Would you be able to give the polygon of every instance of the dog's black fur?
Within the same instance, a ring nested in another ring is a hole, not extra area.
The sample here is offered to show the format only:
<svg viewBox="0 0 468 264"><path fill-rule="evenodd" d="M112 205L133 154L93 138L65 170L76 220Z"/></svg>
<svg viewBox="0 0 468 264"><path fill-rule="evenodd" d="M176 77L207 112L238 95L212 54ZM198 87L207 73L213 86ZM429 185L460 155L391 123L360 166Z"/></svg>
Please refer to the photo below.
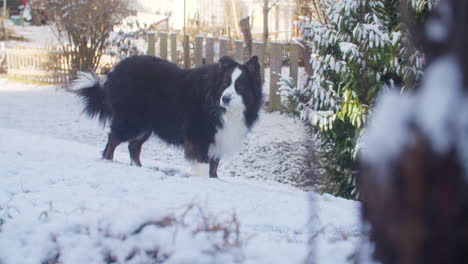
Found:
<svg viewBox="0 0 468 264"><path fill-rule="evenodd" d="M172 63L165 60L150 56L133 56L123 60L113 68L104 81L93 75L93 80L89 79L90 85L85 85L74 82L71 87L79 96L83 97L85 104L84 112L91 117L98 116L101 122L111 121L109 139L102 158L112 159L115 148L122 142L129 141L129 149L132 162L142 166L139 157L142 145L149 137L153 133L170 144L183 147L187 159L210 164L210 176L215 178L219 157L209 157L209 146L214 143L216 132L223 127L222 115L227 111L220 104L220 98L223 92L231 83L231 75L236 68L240 69L242 73L237 80L235 87L236 92L241 95L245 108L243 113L246 127L250 129L257 119L262 99L262 88L258 58L254 56L244 64L240 64L229 57L222 57L218 63L207 65L192 69L182 69ZM81 78L86 76L82 74Z"/></svg>

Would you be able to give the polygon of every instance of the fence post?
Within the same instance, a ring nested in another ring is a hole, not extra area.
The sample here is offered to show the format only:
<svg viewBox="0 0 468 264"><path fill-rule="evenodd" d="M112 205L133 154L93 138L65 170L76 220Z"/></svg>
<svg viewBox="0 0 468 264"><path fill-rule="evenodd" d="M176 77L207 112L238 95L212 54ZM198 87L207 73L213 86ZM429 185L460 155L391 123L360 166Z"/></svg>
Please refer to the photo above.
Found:
<svg viewBox="0 0 468 264"><path fill-rule="evenodd" d="M167 60L167 54L168 56L167 48L168 50L167 36L168 36L167 32L161 32L159 33L160 37L160 58Z"/></svg>
<svg viewBox="0 0 468 264"><path fill-rule="evenodd" d="M171 60L173 63L178 64L177 59L177 35L176 33L172 33L170 34L170 38L171 56Z"/></svg>
<svg viewBox="0 0 468 264"><path fill-rule="evenodd" d="M293 81L294 86L298 87L298 79L299 59L299 50L300 48L297 43L293 42L292 41L289 47L290 49L289 55L290 65L290 75ZM292 112L296 109L297 105L298 104L294 104L291 97L288 97L288 105L287 110L288 112Z"/></svg>
<svg viewBox="0 0 468 264"><path fill-rule="evenodd" d="M300 48L297 43L292 42L290 45L290 56L289 54L290 60L290 76L292 77L294 85L297 86L298 84L298 78L299 58L299 48Z"/></svg>
<svg viewBox="0 0 468 264"><path fill-rule="evenodd" d="M235 40L234 43L235 47L234 58L240 62L242 63L244 62L243 53L243 41L241 40Z"/></svg>
<svg viewBox="0 0 468 264"><path fill-rule="evenodd" d="M156 39L155 34L154 32L150 32L147 34L148 38L148 44L147 55L153 56L157 55L155 53L155 45Z"/></svg>
<svg viewBox="0 0 468 264"><path fill-rule="evenodd" d="M195 66L199 66L203 64L203 37L201 36L196 36L195 39L195 45L194 56L194 60Z"/></svg>
<svg viewBox="0 0 468 264"><path fill-rule="evenodd" d="M183 49L184 51L184 67L186 68L190 68L191 64L190 51L189 41L190 41L189 35L184 35Z"/></svg>
<svg viewBox="0 0 468 264"><path fill-rule="evenodd" d="M205 43L206 51L206 64L212 64L214 61L214 39L211 37L207 37L206 40L206 45Z"/></svg>
<svg viewBox="0 0 468 264"><path fill-rule="evenodd" d="M281 74L281 67L282 47L282 43L273 42L271 43L270 62L270 91L269 96L270 94L269 106L271 110L282 110L281 103L281 99L278 93L278 84L279 78L278 73Z"/></svg>
<svg viewBox="0 0 468 264"><path fill-rule="evenodd" d="M253 48L252 55L258 56L260 65L261 75L262 81L266 80L265 79L265 75L264 62L263 64L264 58L264 52L263 54L264 47L264 43L262 42L253 42Z"/></svg>
<svg viewBox="0 0 468 264"><path fill-rule="evenodd" d="M10 53L9 54L8 50L5 49L5 53L7 66L7 73L8 75L8 70L12 64L12 61ZM4 45L3 43L2 41L2 45Z"/></svg>
<svg viewBox="0 0 468 264"><path fill-rule="evenodd" d="M227 53L228 51L227 55L232 56L233 52L233 41L232 39L228 39L227 42Z"/></svg>
<svg viewBox="0 0 468 264"><path fill-rule="evenodd" d="M227 39L221 38L219 40L219 58L223 57L224 56L228 55L228 50L227 46L228 42Z"/></svg>

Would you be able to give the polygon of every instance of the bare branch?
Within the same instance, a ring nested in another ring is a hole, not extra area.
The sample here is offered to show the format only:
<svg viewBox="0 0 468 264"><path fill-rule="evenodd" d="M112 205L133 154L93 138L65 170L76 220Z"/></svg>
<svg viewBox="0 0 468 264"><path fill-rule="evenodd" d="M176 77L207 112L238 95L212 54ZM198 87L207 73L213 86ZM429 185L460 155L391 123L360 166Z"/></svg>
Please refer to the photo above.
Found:
<svg viewBox="0 0 468 264"><path fill-rule="evenodd" d="M268 9L269 12L273 7L277 5L280 0L276 0Z"/></svg>
<svg viewBox="0 0 468 264"><path fill-rule="evenodd" d="M128 0L103 0L99 1L87 0L78 1L72 0L44 0L44 3L55 23L51 25L55 36L67 55L67 62L72 71L96 69L100 60L100 57L106 47L106 41L115 25L119 24L125 17L131 14L130 3Z"/></svg>

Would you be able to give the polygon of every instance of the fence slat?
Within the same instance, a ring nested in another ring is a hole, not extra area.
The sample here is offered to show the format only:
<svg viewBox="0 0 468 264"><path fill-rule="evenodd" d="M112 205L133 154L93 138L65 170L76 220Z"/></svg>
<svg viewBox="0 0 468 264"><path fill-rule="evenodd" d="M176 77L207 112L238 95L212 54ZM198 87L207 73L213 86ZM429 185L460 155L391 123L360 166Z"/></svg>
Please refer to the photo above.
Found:
<svg viewBox="0 0 468 264"><path fill-rule="evenodd" d="M232 56L233 54L233 41L232 39L228 39L227 44L227 51L228 51L227 55Z"/></svg>
<svg viewBox="0 0 468 264"><path fill-rule="evenodd" d="M167 60L168 54L167 49L168 51L168 40L167 36L168 36L167 32L161 32L159 33L160 39L160 58L165 59Z"/></svg>
<svg viewBox="0 0 468 264"><path fill-rule="evenodd" d="M244 62L243 53L243 43L245 43L241 40L235 40L234 43L235 47L234 56L235 59L242 63Z"/></svg>
<svg viewBox="0 0 468 264"><path fill-rule="evenodd" d="M12 65L12 61L11 56L10 57L8 53L6 53L6 59L7 65Z"/></svg>
<svg viewBox="0 0 468 264"><path fill-rule="evenodd" d="M214 39L211 37L207 37L206 40L206 45L205 43L206 51L206 63L208 64L212 64L214 61Z"/></svg>
<svg viewBox="0 0 468 264"><path fill-rule="evenodd" d="M299 48L300 48L297 43L291 43L289 48L290 48L289 56L290 70L290 75L292 78L295 86L299 85L298 84L298 78L299 58Z"/></svg>
<svg viewBox="0 0 468 264"><path fill-rule="evenodd" d="M176 33L172 33L170 34L170 38L171 56L171 61L176 64L178 63L177 60L177 35Z"/></svg>
<svg viewBox="0 0 468 264"><path fill-rule="evenodd" d="M281 74L281 65L282 47L282 43L271 43L270 58L270 90L269 95L270 97L269 106L271 110L281 110L281 99L278 93L278 84L279 78L278 73Z"/></svg>
<svg viewBox="0 0 468 264"><path fill-rule="evenodd" d="M294 86L298 87L298 80L299 60L299 50L300 48L298 44L294 42L290 44L289 48L290 50L289 55L290 71L290 75L293 81ZM288 112L292 112L296 109L297 105L297 104L293 103L292 97L288 97L288 105L287 110Z"/></svg>
<svg viewBox="0 0 468 264"><path fill-rule="evenodd" d="M219 41L219 58L224 57L222 56L227 56L228 54L228 43L227 39L220 38Z"/></svg>
<svg viewBox="0 0 468 264"><path fill-rule="evenodd" d="M149 32L148 35L148 45L147 54L151 56L155 56L156 55L155 48L156 36L154 32Z"/></svg>
<svg viewBox="0 0 468 264"><path fill-rule="evenodd" d="M260 65L261 73L261 77L263 82L265 79L265 75L264 62L263 64L264 58L264 43L262 42L253 42L253 48L252 55L254 55L258 56Z"/></svg>
<svg viewBox="0 0 468 264"><path fill-rule="evenodd" d="M62 71L60 65L66 55L65 52L53 49L27 48L6 48L7 71L7 75L17 78L28 80L39 81L51 83L58 83L67 81L69 76L69 70Z"/></svg>
<svg viewBox="0 0 468 264"><path fill-rule="evenodd" d="M195 39L195 45L194 56L194 60L195 66L199 66L203 64L203 37L201 36L196 36Z"/></svg>
<svg viewBox="0 0 468 264"><path fill-rule="evenodd" d="M190 68L191 64L190 51L189 40L190 42L189 35L185 35L184 37L183 44L183 49L184 63L184 67L186 68Z"/></svg>

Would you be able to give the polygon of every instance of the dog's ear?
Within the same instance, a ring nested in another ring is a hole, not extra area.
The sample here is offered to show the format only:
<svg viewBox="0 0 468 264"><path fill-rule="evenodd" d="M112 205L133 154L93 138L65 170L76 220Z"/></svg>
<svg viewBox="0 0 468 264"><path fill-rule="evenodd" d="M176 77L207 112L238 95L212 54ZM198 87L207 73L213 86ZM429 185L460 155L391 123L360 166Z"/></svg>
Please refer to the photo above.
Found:
<svg viewBox="0 0 468 264"><path fill-rule="evenodd" d="M260 67L258 57L256 56L252 56L245 64L246 67L248 72L253 74L259 71Z"/></svg>
<svg viewBox="0 0 468 264"><path fill-rule="evenodd" d="M222 67L226 69L227 68L229 68L237 64L236 63L231 57L228 56L224 56L220 58L219 61Z"/></svg>

